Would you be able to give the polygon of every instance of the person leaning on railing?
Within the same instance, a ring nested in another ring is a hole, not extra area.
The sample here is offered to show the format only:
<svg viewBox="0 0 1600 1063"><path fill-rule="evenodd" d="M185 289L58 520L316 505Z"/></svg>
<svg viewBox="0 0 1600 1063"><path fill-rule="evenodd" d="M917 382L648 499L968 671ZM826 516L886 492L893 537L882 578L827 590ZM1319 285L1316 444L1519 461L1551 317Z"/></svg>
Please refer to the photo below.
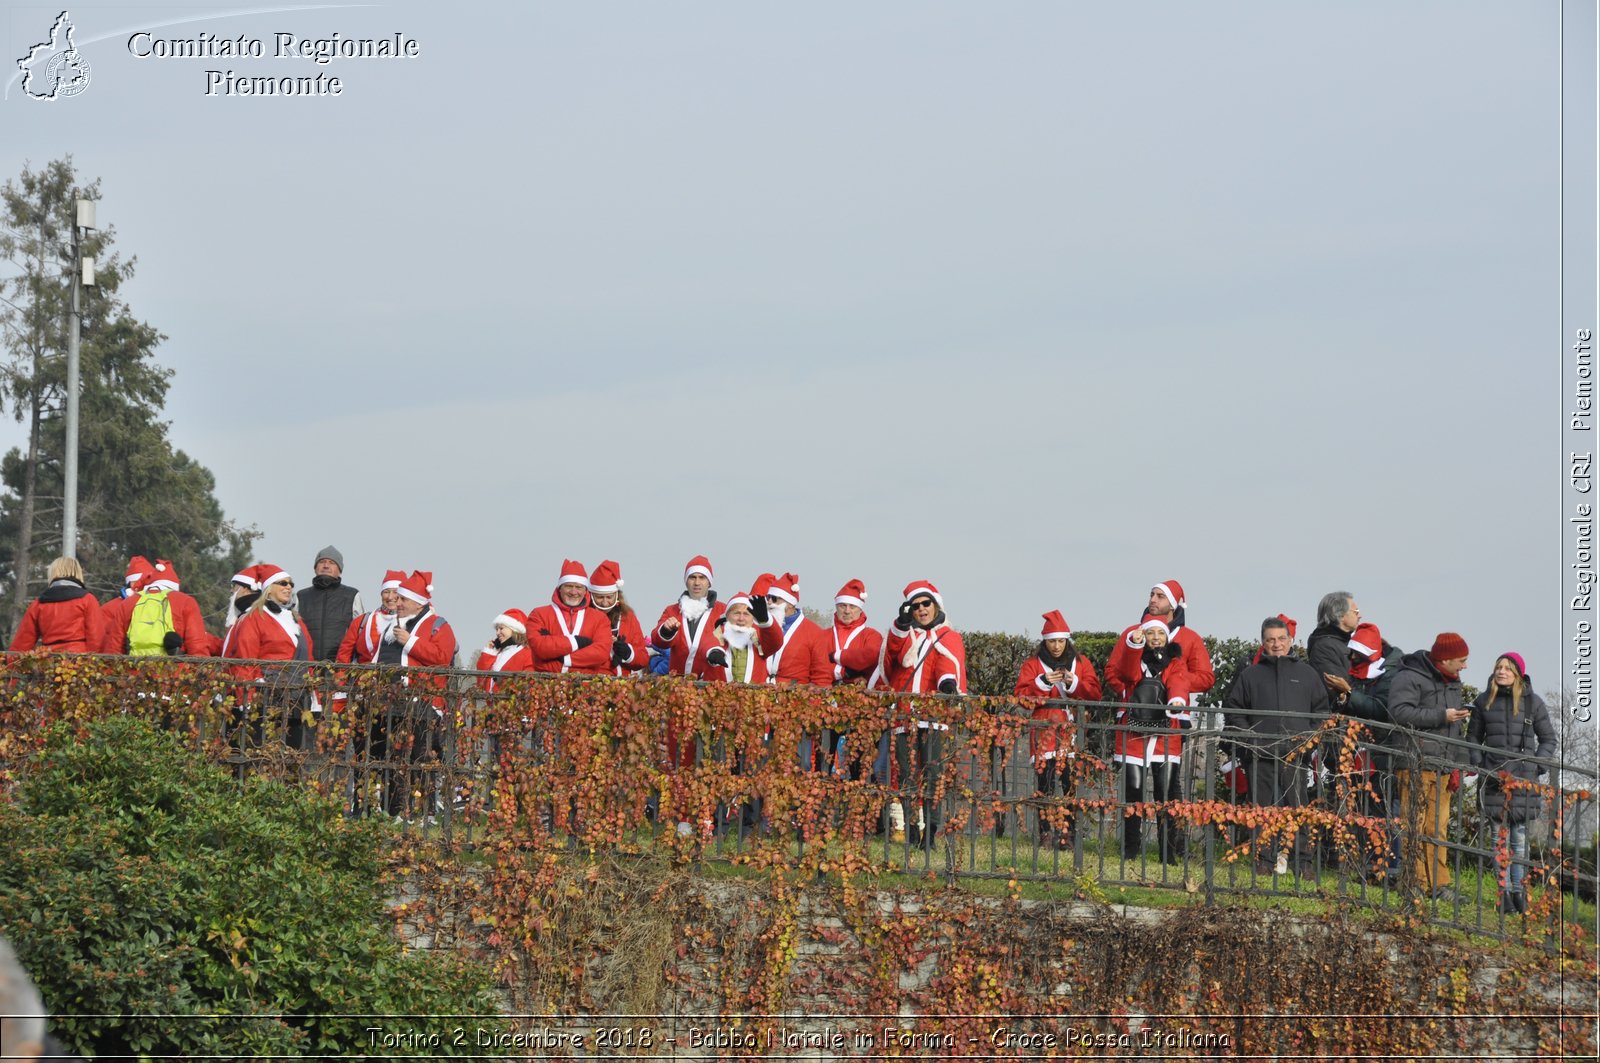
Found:
<svg viewBox="0 0 1600 1063"><path fill-rule="evenodd" d="M303 748L309 733L304 716L308 705L303 676L310 659L311 636L293 608L295 586L291 575L276 565L264 564L256 566L253 574L262 587L262 594L230 630L225 654L230 658L253 662L229 667L230 673L248 685L240 689L238 702L249 720L245 727L251 743L260 741L267 713L284 710L288 716L285 742L292 748ZM256 661L284 662L280 665L260 665Z"/></svg>
<svg viewBox="0 0 1600 1063"><path fill-rule="evenodd" d="M1152 800L1158 804L1183 800L1182 773L1183 733L1193 725L1189 704L1198 657L1206 657L1205 669L1211 668L1202 643L1194 652L1192 640L1178 640L1165 621L1155 616L1146 616L1140 624L1125 631L1106 666L1106 686L1113 700L1123 706L1117 710L1113 760L1121 766L1124 802L1130 806L1143 802L1145 777L1150 777ZM1183 832L1170 814L1162 812L1157 817L1158 854L1163 863L1179 864L1186 847ZM1122 850L1124 859L1137 859L1142 851L1142 816L1125 814Z"/></svg>
<svg viewBox="0 0 1600 1063"><path fill-rule="evenodd" d="M1408 730L1392 732L1391 745L1396 751L1396 776L1407 829L1417 832L1411 838L1413 885L1437 900L1455 900L1444 841L1448 832L1451 799L1450 778L1459 758L1441 738L1459 736L1470 711L1465 708L1460 676L1468 661L1469 647L1459 633L1439 633L1430 650L1405 655L1391 686L1389 712L1395 723Z"/></svg>
<svg viewBox="0 0 1600 1063"><path fill-rule="evenodd" d="M1528 823L1539 816L1543 802L1539 792L1519 787L1508 790L1506 780L1537 781L1544 769L1530 758L1551 758L1556 748L1555 734L1546 705L1530 686L1522 656L1509 651L1499 656L1487 686L1475 702L1466 737L1478 747L1471 750L1472 763L1480 769L1479 800L1485 821L1495 830L1506 827L1509 859L1499 899L1500 913L1527 913L1527 897L1524 884L1528 851Z"/></svg>
<svg viewBox="0 0 1600 1063"><path fill-rule="evenodd" d="M105 632L100 605L85 587L84 574L80 563L73 557L57 557L47 569L48 587L27 609L7 650L14 652L24 652L39 649L49 652L96 652L100 647Z"/></svg>
<svg viewBox="0 0 1600 1063"><path fill-rule="evenodd" d="M1040 641L1035 653L1023 663L1013 693L1030 707L1034 725L1029 732L1029 751L1036 778L1036 795L1049 800L1058 792L1069 799L1075 792L1076 719L1073 707L1060 703L1068 698L1078 701L1099 701L1103 690L1089 658L1078 652L1063 614L1058 609L1044 615ZM1069 808L1060 815L1062 828L1055 836L1057 848L1072 848L1075 818ZM1041 844L1047 842L1052 829L1041 808L1038 831ZM1042 722L1068 725L1063 727L1041 726Z"/></svg>
<svg viewBox="0 0 1600 1063"><path fill-rule="evenodd" d="M886 636L884 656L887 684L895 691L914 694L966 694L966 654L961 636L947 622L941 594L931 582L917 579L904 588L902 605ZM931 848L941 826L940 801L937 797L942 758L942 734L949 726L942 721L914 720L916 736L914 748L907 733L897 733L893 740L902 791L921 794L921 811L917 821L908 824L911 844ZM902 705L898 723L906 724Z"/></svg>
<svg viewBox="0 0 1600 1063"><path fill-rule="evenodd" d="M1336 713L1380 725L1392 724L1388 706L1400 651L1385 640L1376 624L1361 623L1346 641L1349 668L1345 677L1324 673ZM1397 810L1393 795L1392 758L1381 743L1388 739L1389 729L1383 726L1377 733L1367 735L1354 752L1346 782L1353 793L1352 805L1360 815L1383 819L1392 818ZM1382 871L1391 886L1398 882L1401 864L1398 838L1381 840L1370 831L1362 831L1359 840L1365 857L1358 873L1365 879Z"/></svg>

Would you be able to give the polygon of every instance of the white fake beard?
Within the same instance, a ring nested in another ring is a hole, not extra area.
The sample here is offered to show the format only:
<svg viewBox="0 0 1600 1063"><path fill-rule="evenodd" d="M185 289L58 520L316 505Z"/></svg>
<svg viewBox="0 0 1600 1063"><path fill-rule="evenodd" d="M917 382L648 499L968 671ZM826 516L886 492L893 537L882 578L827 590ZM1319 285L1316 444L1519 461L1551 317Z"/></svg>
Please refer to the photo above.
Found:
<svg viewBox="0 0 1600 1063"><path fill-rule="evenodd" d="M737 627L730 624L724 627L724 636L730 648L742 650L748 650L754 642L755 631L753 628Z"/></svg>
<svg viewBox="0 0 1600 1063"><path fill-rule="evenodd" d="M710 607L709 599L694 599L685 594L680 599L680 608L684 621L689 622L696 621L706 614Z"/></svg>

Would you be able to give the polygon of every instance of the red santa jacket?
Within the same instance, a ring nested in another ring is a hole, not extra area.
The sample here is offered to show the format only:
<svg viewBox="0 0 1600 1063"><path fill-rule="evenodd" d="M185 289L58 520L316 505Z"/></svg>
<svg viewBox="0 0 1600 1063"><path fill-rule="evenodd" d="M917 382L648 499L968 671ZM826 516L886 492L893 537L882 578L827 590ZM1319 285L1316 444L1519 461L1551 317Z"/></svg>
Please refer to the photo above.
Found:
<svg viewBox="0 0 1600 1063"><path fill-rule="evenodd" d="M618 642L628 645L631 656L621 665L615 666L612 670L613 674L620 676L636 675L648 667L649 654L642 628L637 613L630 608L617 622L613 630L613 650Z"/></svg>
<svg viewBox="0 0 1600 1063"><path fill-rule="evenodd" d="M866 684L877 667L883 643L883 635L868 625L866 616L863 612L855 624L846 626L836 622L828 631L831 639L834 682L838 684Z"/></svg>
<svg viewBox="0 0 1600 1063"><path fill-rule="evenodd" d="M728 660L728 665L718 666L707 662L703 669L695 674L695 678L710 682L761 684L768 683L770 676L768 662L762 653L758 640L753 637L751 645L743 656L743 668L740 674L734 673L734 651L727 647L721 647Z"/></svg>
<svg viewBox="0 0 1600 1063"><path fill-rule="evenodd" d="M1167 690L1169 704L1164 713L1169 730L1166 734L1143 734L1120 729L1115 735L1113 760L1139 764L1175 762L1181 759L1183 730L1189 726L1192 717L1187 704L1194 692L1193 675L1190 669L1191 646L1173 637L1172 644L1180 648L1181 654L1168 664L1160 677ZM1143 648L1129 643L1129 636L1140 628L1136 625L1124 631L1108 662L1106 680L1108 692L1115 701L1126 703L1142 678L1150 674L1143 662ZM1116 722L1121 725L1131 722L1127 707L1118 710ZM1209 660L1201 643L1200 656Z"/></svg>
<svg viewBox="0 0 1600 1063"><path fill-rule="evenodd" d="M198 602L193 596L179 590L171 590L167 597L174 629L184 641L182 655L187 656L217 656L221 651L222 641L207 632ZM132 613L139 597L137 593L124 598L111 599L101 610L104 629L100 652L111 654L123 654L127 652L125 644Z"/></svg>
<svg viewBox="0 0 1600 1063"><path fill-rule="evenodd" d="M394 623L395 615L376 610L354 618L349 624L336 654L336 660L343 663L358 663L365 664L376 663L384 635Z"/></svg>
<svg viewBox="0 0 1600 1063"><path fill-rule="evenodd" d="M99 652L103 642L102 609L95 597L79 584L65 582L50 587L28 607L8 647L10 651L24 652L39 648L52 652Z"/></svg>
<svg viewBox="0 0 1600 1063"><path fill-rule="evenodd" d="M296 660L309 661L310 635L305 625L288 611L274 611L270 605L264 605L240 618L230 630L227 648L227 657L243 660L291 661ZM243 681L252 683L264 677L261 667L255 664L229 666L230 673Z"/></svg>
<svg viewBox="0 0 1600 1063"><path fill-rule="evenodd" d="M443 618L434 612L431 603L415 616L398 620L411 633L402 650L400 664L404 667L443 668L455 663L458 644L452 628ZM407 686L420 685L444 691L450 678L444 674L417 677L407 674L402 681ZM442 696L432 698L433 707L440 716L444 714L445 702Z"/></svg>
<svg viewBox="0 0 1600 1063"><path fill-rule="evenodd" d="M947 624L941 623L928 630L913 627L907 632L891 624L884 643L884 682L888 689L909 693L936 693L941 682L947 678L953 679L960 693L967 693L964 645L959 634ZM929 727L929 721L917 720L918 729ZM937 729L947 729L947 724L935 723ZM901 733L905 728L901 725L894 728L895 733Z"/></svg>
<svg viewBox="0 0 1600 1063"><path fill-rule="evenodd" d="M758 636L775 683L780 685L803 684L828 687L834 683L833 664L828 660L831 638L824 630L804 615L797 615L786 631L777 617L770 618L768 624L757 628Z"/></svg>
<svg viewBox="0 0 1600 1063"><path fill-rule="evenodd" d="M529 610L527 626L528 645L534 662L534 671L549 673L611 674L612 666L610 661L613 638L608 616L590 604L572 609L560 602L559 587L552 595L552 603ZM578 648L579 637L590 639L589 645Z"/></svg>
<svg viewBox="0 0 1600 1063"><path fill-rule="evenodd" d="M476 670L483 672L510 673L535 671L534 661L531 653L526 645L508 645L502 648L497 648L491 643L481 651L476 664ZM485 693L493 693L496 683L494 677L485 676L478 678L478 685Z"/></svg>
<svg viewBox="0 0 1600 1063"><path fill-rule="evenodd" d="M1031 719L1063 723L1075 723L1075 716L1070 706L1044 704L1041 699L1071 699L1081 701L1099 701L1102 695L1102 688L1091 661L1086 655L1079 654L1067 669L1061 683L1050 683L1045 677L1050 667L1036 655L1028 659L1023 665L1014 689L1014 695L1033 705ZM1035 727L1030 732L1030 755L1035 765L1059 755L1073 755L1072 731L1063 728Z"/></svg>
<svg viewBox="0 0 1600 1063"><path fill-rule="evenodd" d="M706 666L705 654L718 643L713 633L714 626L726 611L725 603L713 601L697 623L692 634L689 624L684 621L682 610L683 596L664 610L650 634L650 644L659 650L668 651L669 673L676 675L696 675ZM669 638L662 633L662 625L670 620L677 623L676 629Z"/></svg>

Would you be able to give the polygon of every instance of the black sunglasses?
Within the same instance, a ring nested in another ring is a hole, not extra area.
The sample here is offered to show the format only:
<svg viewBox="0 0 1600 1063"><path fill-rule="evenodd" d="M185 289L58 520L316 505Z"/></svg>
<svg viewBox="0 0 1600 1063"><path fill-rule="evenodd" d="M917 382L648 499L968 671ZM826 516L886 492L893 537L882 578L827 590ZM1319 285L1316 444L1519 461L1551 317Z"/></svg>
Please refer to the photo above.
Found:
<svg viewBox="0 0 1600 1063"><path fill-rule="evenodd" d="M925 599L914 600L911 604L912 609L932 608L936 607L936 603L933 599Z"/></svg>

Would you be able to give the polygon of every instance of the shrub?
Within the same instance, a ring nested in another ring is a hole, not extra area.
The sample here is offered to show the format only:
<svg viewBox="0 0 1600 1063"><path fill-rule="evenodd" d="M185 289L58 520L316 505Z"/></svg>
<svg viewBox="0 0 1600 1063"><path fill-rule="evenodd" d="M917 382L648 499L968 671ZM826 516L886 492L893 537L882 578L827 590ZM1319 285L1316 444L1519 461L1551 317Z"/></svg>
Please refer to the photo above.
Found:
<svg viewBox="0 0 1600 1063"><path fill-rule="evenodd" d="M76 732L59 726L22 772L13 802L0 801L0 827L9 851L0 865L0 933L12 941L52 1011L54 1035L82 1054L135 1053L154 1056L355 1053L370 1045L364 1016L493 1013L497 1004L488 976L480 968L402 949L385 918L379 880L383 827L347 819L325 799L257 778L241 784L140 721L113 717Z"/></svg>

